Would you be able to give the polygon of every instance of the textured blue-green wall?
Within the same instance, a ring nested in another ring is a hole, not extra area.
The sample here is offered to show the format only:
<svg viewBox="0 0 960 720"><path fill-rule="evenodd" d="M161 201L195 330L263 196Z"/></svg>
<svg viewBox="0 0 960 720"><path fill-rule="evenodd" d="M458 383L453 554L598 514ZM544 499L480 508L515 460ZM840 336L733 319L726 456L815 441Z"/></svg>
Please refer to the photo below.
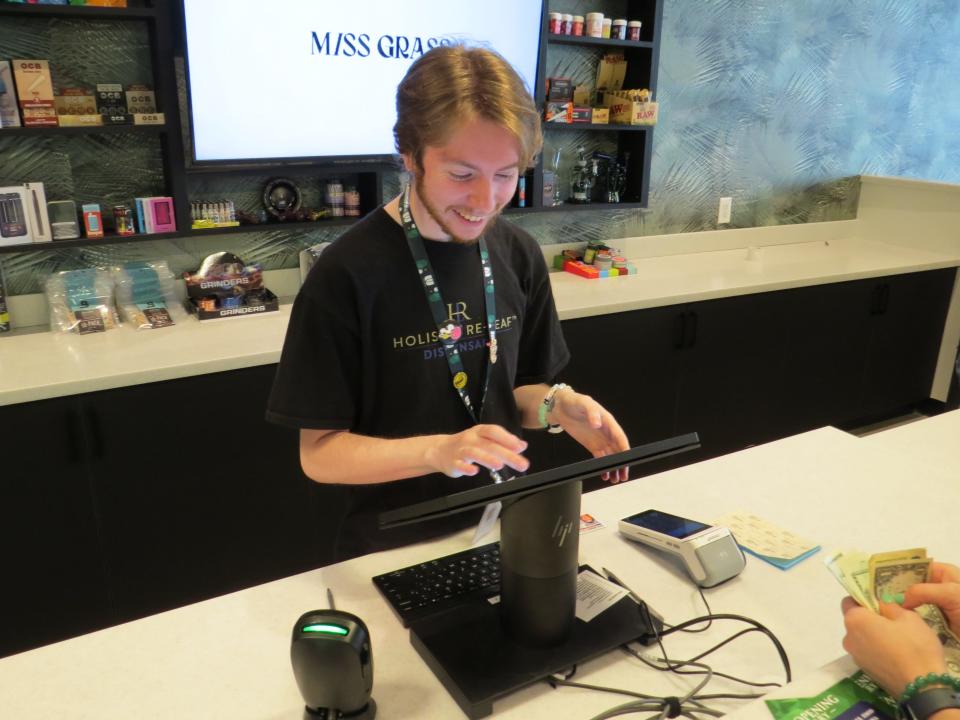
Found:
<svg viewBox="0 0 960 720"><path fill-rule="evenodd" d="M810 0L771 3L764 0L665 0L658 92L662 115L655 131L649 212L608 210L544 213L511 218L545 243L667 233L714 228L718 197L734 197L733 225L743 227L854 218L858 184L854 176L867 173L960 182L960 95L954 92L960 72L960 17L954 1ZM41 180L76 200L102 194L108 203L114 186L124 195L159 182L157 150L149 142L89 137L67 141L33 138L4 139L0 130L0 178L5 181ZM269 268L294 267L300 248L337 235L340 229L293 233L278 231L177 241L155 241L87 249L64 249L0 255L11 294L39 291L41 278L52 270L154 257L166 258L175 271L195 268L206 254L227 248ZM143 29L137 24L94 23L91 30L61 20L42 24L0 19L0 57L45 57L73 83L108 77L123 82L143 81L150 76ZM547 75L563 74L587 81L595 75L596 51L562 46L549 47ZM610 147L610 135L567 131L546 136L548 149L560 138L566 165L577 146ZM613 17L626 15L619 0L553 0L550 9L581 13L598 9ZM235 193L255 197L247 188L210 187L196 183L193 192L228 197ZM90 167L104 168L100 180L87 177ZM396 177L386 180L386 197L398 187Z"/></svg>

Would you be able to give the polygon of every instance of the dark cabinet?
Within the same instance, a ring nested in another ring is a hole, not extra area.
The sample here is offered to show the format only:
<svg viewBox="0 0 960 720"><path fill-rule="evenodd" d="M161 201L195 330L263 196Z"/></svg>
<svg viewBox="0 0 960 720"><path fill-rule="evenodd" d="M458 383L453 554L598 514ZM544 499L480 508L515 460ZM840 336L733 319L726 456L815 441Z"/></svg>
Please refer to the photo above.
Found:
<svg viewBox="0 0 960 720"><path fill-rule="evenodd" d="M770 420L778 405L775 389L779 380L778 367L781 349L783 298L779 293L763 293L688 304L680 310L682 331L678 335L681 348L678 353L682 367L676 387L676 419L672 434L699 432L702 446L700 450L685 454L684 463L710 457L772 439L778 435Z"/></svg>
<svg viewBox="0 0 960 720"><path fill-rule="evenodd" d="M60 398L0 408L0 425L7 454L0 475L0 537L3 589L0 600L3 621L0 625L0 657L108 625L113 612L99 546L96 508L86 464L86 445L79 401L75 398Z"/></svg>
<svg viewBox="0 0 960 720"><path fill-rule="evenodd" d="M263 417L275 366L262 367L95 393L85 397L97 449L93 465L96 495L100 506L105 559L122 616L136 617L309 569L324 563L319 526L312 516L310 482L300 471L297 432L267 424Z"/></svg>
<svg viewBox="0 0 960 720"><path fill-rule="evenodd" d="M895 415L928 399L956 271L954 268L733 297L566 321L561 324L573 358L560 379L596 398L616 416L633 446L686 432L699 432L701 449L634 470L634 475L646 474L828 425L849 426ZM543 469L586 458L586 451L565 435L549 436L537 431L526 433L533 468ZM599 486L588 480L585 489Z"/></svg>
<svg viewBox="0 0 960 720"><path fill-rule="evenodd" d="M897 276L872 283L869 307L870 338L861 388L859 408L861 416L869 417L907 406L928 395L938 356L942 334L955 277L955 270L950 269Z"/></svg>
<svg viewBox="0 0 960 720"><path fill-rule="evenodd" d="M276 366L271 365L0 408L0 427L26 466L0 476L5 589L2 607L7 621L0 633L0 656L321 566L332 560L336 533L346 504L343 488L313 484L299 469L298 432L265 423L264 409Z"/></svg>

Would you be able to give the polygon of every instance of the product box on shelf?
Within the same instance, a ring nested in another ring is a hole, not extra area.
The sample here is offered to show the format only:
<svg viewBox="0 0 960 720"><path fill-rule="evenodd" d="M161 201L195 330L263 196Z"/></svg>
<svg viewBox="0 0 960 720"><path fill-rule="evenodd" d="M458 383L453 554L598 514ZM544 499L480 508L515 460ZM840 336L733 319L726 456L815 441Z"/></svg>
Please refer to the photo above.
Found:
<svg viewBox="0 0 960 720"><path fill-rule="evenodd" d="M159 113L155 112L153 113L135 113L131 115L134 125L161 125L165 124L165 115L161 112Z"/></svg>
<svg viewBox="0 0 960 720"><path fill-rule="evenodd" d="M596 108L592 108L592 124L608 124L610 117L608 108Z"/></svg>
<svg viewBox="0 0 960 720"><path fill-rule="evenodd" d="M0 60L0 128L9 127L19 127L21 123L16 94L14 78L9 60Z"/></svg>
<svg viewBox="0 0 960 720"><path fill-rule="evenodd" d="M103 225L100 207L98 203L89 203L81 205L81 210L85 232L85 236L90 239L96 239L104 237Z"/></svg>
<svg viewBox="0 0 960 720"><path fill-rule="evenodd" d="M52 80L48 61L37 59L13 59L12 65L23 122L23 126L58 126L54 100Z"/></svg>
<svg viewBox="0 0 960 720"><path fill-rule="evenodd" d="M25 211L31 236L33 242L52 242L52 232L48 214L46 197L43 183L31 182L24 185L26 202Z"/></svg>
<svg viewBox="0 0 960 720"><path fill-rule="evenodd" d="M90 91L82 88L65 88L61 90L61 94L54 97L54 103L60 125L65 127L86 126L97 126L102 124L101 116L97 113L96 99Z"/></svg>
<svg viewBox="0 0 960 720"><path fill-rule="evenodd" d="M0 187L0 245L15 245L32 242L29 221L27 216L28 200L25 186L10 186L8 187Z"/></svg>
<svg viewBox="0 0 960 720"><path fill-rule="evenodd" d="M60 240L75 239L80 237L80 231L77 216L76 204L70 200L63 201L49 201L47 206L53 239Z"/></svg>
<svg viewBox="0 0 960 720"><path fill-rule="evenodd" d="M114 83L98 83L96 87L97 109L102 118L104 124L130 124L132 120L127 110L126 99L122 85Z"/></svg>
<svg viewBox="0 0 960 720"><path fill-rule="evenodd" d="M11 329L10 324L10 320L6 304L6 292L2 266L0 266L0 333L8 332Z"/></svg>
<svg viewBox="0 0 960 720"><path fill-rule="evenodd" d="M591 123L592 119L592 108L588 107L579 107L573 106L571 113L571 122L576 123Z"/></svg>
<svg viewBox="0 0 960 720"><path fill-rule="evenodd" d="M154 91L144 85L130 85L126 90L125 95L127 112L131 114L152 114L157 112L155 96Z"/></svg>
<svg viewBox="0 0 960 720"><path fill-rule="evenodd" d="M608 53L603 56L599 64L596 87L598 91L603 90L620 90L623 86L626 74L627 62L622 53Z"/></svg>
<svg viewBox="0 0 960 720"><path fill-rule="evenodd" d="M144 204L145 213L149 219L149 223L152 228L151 232L158 233L176 232L176 227L175 212L172 197L154 197L152 198L147 198Z"/></svg>
<svg viewBox="0 0 960 720"><path fill-rule="evenodd" d="M255 315L279 310L279 299L263 285L261 265L257 264L247 265L238 257L228 252L219 252L206 258L196 273L184 273L189 308L202 321Z"/></svg>
<svg viewBox="0 0 960 720"><path fill-rule="evenodd" d="M552 123L572 123L573 105L571 102L561 103L547 102L545 109L545 121Z"/></svg>
<svg viewBox="0 0 960 720"><path fill-rule="evenodd" d="M547 79L547 96L546 98L548 102L565 102L572 101L574 96L574 90L571 78L557 77L551 77Z"/></svg>
<svg viewBox="0 0 960 720"><path fill-rule="evenodd" d="M645 97L649 99L649 90L625 90L623 91L606 91L603 95L603 105L609 109L611 123L616 124L639 125L655 125L658 118L658 103L641 99Z"/></svg>

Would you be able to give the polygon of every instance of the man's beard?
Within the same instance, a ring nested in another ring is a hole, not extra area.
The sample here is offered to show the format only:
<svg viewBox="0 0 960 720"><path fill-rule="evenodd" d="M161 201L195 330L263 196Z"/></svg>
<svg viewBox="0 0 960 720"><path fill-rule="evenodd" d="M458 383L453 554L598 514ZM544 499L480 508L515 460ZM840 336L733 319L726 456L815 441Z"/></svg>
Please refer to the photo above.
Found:
<svg viewBox="0 0 960 720"><path fill-rule="evenodd" d="M490 225L502 211L502 207L497 209L488 219L485 224L482 231L473 239L467 239L457 236L443 219L440 211L433 206L427 198L424 189L422 174L418 173L414 175L414 185L417 197L431 218L451 240L456 243L469 245L477 242Z"/></svg>

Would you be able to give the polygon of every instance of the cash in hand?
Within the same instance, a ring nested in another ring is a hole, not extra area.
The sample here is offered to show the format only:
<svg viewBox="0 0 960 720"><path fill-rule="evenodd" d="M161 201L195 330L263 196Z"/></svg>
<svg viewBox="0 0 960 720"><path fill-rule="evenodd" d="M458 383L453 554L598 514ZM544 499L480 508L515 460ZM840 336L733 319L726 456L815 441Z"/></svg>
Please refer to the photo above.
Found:
<svg viewBox="0 0 960 720"><path fill-rule="evenodd" d="M869 554L855 550L838 551L825 558L825 565L857 603L879 613L879 601L892 602L914 584L929 582L931 560L923 548ZM944 646L948 672L960 679L960 640L951 630L942 612L936 605L926 604L914 609L934 631Z"/></svg>

